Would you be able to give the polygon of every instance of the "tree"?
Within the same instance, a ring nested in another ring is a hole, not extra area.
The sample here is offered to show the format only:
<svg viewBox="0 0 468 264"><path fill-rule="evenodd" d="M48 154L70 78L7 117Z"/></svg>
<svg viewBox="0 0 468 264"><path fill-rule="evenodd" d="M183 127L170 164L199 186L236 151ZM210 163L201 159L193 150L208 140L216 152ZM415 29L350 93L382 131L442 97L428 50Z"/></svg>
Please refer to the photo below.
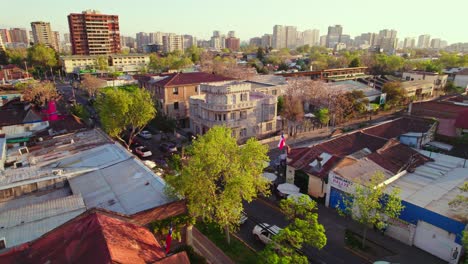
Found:
<svg viewBox="0 0 468 264"><path fill-rule="evenodd" d="M326 125L328 124L330 119L329 115L329 111L328 108L322 108L315 112L315 115L319 121L322 125Z"/></svg>
<svg viewBox="0 0 468 264"><path fill-rule="evenodd" d="M196 218L201 218L205 221L216 223L225 229L228 242L230 242L229 233L238 226L244 201L251 202L259 193L266 195L269 191L269 182L262 177L263 164L269 160L266 154L268 149L265 145L261 145L256 139L249 139L244 146L239 147L229 128L219 126L215 126L206 133L194 140L187 163L178 176L167 176L166 180L175 192L185 197L189 213Z"/></svg>
<svg viewBox="0 0 468 264"><path fill-rule="evenodd" d="M141 132L148 122L154 118L157 113L150 95L148 91L133 86L126 89L108 89L99 94L96 101L97 110L103 129L112 137L114 137L121 141L129 149L134 137L140 132ZM128 139L127 141L123 139L125 132L127 132Z"/></svg>
<svg viewBox="0 0 468 264"><path fill-rule="evenodd" d="M105 81L98 78L89 74L83 74L81 82L81 86L80 86L83 90L87 92L90 97L95 97L98 90L106 86L106 82Z"/></svg>
<svg viewBox="0 0 468 264"><path fill-rule="evenodd" d="M204 50L205 49L201 48L195 46L191 46L185 50L185 53L188 58L190 58L193 63L197 63L200 62L201 56Z"/></svg>
<svg viewBox="0 0 468 264"><path fill-rule="evenodd" d="M52 67L56 66L58 63L56 52L55 50L43 44L37 44L27 49L27 57L32 66L38 69L42 72L46 72L49 68L53 76Z"/></svg>
<svg viewBox="0 0 468 264"><path fill-rule="evenodd" d="M352 186L354 186L354 193L349 194L343 198L344 209L337 208L341 214L351 215L354 220L358 222L363 226L362 246L364 249L366 240L367 228L375 226L380 229L386 227L385 218L398 218L404 207L399 196L400 190L397 188L392 189L391 193L384 193L386 186L384 183L384 176L382 172L377 172L373 175L372 175L368 182L358 182Z"/></svg>
<svg viewBox="0 0 468 264"><path fill-rule="evenodd" d="M8 63L17 65L18 66L23 67L24 65L24 63L27 57L27 50L23 48L16 48L12 49L8 49L6 50L6 54L8 61Z"/></svg>
<svg viewBox="0 0 468 264"><path fill-rule="evenodd" d="M280 113L283 111L284 105L284 97L282 96L278 96L277 101L277 112Z"/></svg>
<svg viewBox="0 0 468 264"><path fill-rule="evenodd" d="M83 120L87 120L90 116L90 115L87 109L81 104L73 104L70 110L73 115L77 116Z"/></svg>
<svg viewBox="0 0 468 264"><path fill-rule="evenodd" d="M353 59L352 59L348 67L360 67L361 64L359 58L357 57Z"/></svg>
<svg viewBox="0 0 468 264"><path fill-rule="evenodd" d="M24 100L29 101L41 107L46 105L49 101L57 99L59 96L55 87L54 83L45 81L43 82L33 82L27 83L23 95Z"/></svg>
<svg viewBox="0 0 468 264"><path fill-rule="evenodd" d="M263 47L258 47L257 52L257 59L263 62L265 55L265 51Z"/></svg>
<svg viewBox="0 0 468 264"><path fill-rule="evenodd" d="M385 103L389 105L392 107L402 105L406 102L406 91L402 88L401 83L402 82L388 82L383 85L382 92L387 94L386 96L387 102Z"/></svg>
<svg viewBox="0 0 468 264"><path fill-rule="evenodd" d="M303 195L298 198L289 198L281 201L280 204L281 211L285 214L286 218L291 222L287 227L280 231L278 235L274 236L271 243L268 244L265 250L262 254L266 259L274 262L267 261L267 263L308 263L307 258L298 253L306 244L319 249L323 248L327 242L327 238L325 234L325 228L318 221L317 206L316 202L312 200L307 195ZM291 262L293 260L296 262Z"/></svg>
<svg viewBox="0 0 468 264"><path fill-rule="evenodd" d="M464 89L461 87L456 87L453 81L447 81L445 88L445 92L449 94L454 94L459 93L459 94L463 93L465 89Z"/></svg>
<svg viewBox="0 0 468 264"><path fill-rule="evenodd" d="M468 189L468 181L465 181L463 185L460 188L459 186L460 194L457 194L455 198L449 202L449 206L457 211L457 215L465 221L465 222L468 221L468 195L467 197Z"/></svg>
<svg viewBox="0 0 468 264"><path fill-rule="evenodd" d="M108 71L109 67L108 62L108 58L105 56L98 56L95 62L95 68L101 72L101 77L103 74L103 73Z"/></svg>

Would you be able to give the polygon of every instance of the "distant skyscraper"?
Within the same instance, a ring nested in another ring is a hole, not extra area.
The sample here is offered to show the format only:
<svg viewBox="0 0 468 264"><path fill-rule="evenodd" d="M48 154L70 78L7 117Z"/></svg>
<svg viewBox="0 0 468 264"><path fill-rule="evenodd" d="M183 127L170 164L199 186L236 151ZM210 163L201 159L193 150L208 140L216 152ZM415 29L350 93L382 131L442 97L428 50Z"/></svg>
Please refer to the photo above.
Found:
<svg viewBox="0 0 468 264"><path fill-rule="evenodd" d="M7 43L13 42L11 40L11 38L10 33L8 29L0 29L0 36L2 39L4 44Z"/></svg>
<svg viewBox="0 0 468 264"><path fill-rule="evenodd" d="M2 37L0 37L0 51L4 51L3 52L6 50L4 45L3 42Z"/></svg>
<svg viewBox="0 0 468 264"><path fill-rule="evenodd" d="M45 22L40 21L36 22L31 22L31 26L33 35L33 40L35 44L44 44L53 48L57 51L59 51L59 48L57 39L55 34L51 29L50 22Z"/></svg>
<svg viewBox="0 0 468 264"><path fill-rule="evenodd" d="M440 38L435 38L431 40L431 48L436 49L441 49L442 41Z"/></svg>
<svg viewBox="0 0 468 264"><path fill-rule="evenodd" d="M418 42L417 47L420 48L429 48L430 46L430 35L426 34L424 35L420 35L418 39Z"/></svg>
<svg viewBox="0 0 468 264"><path fill-rule="evenodd" d="M64 40L63 42L66 43L71 43L70 36L70 34L68 33L64 33L64 38L63 36Z"/></svg>
<svg viewBox="0 0 468 264"><path fill-rule="evenodd" d="M275 50L276 49L286 48L286 27L281 25L275 25L273 28L273 33L272 46Z"/></svg>
<svg viewBox="0 0 468 264"><path fill-rule="evenodd" d="M163 51L167 53L167 52L171 52L177 50L183 51L184 49L183 42L184 44L183 38L182 36L171 33L164 36L163 37Z"/></svg>
<svg viewBox="0 0 468 264"><path fill-rule="evenodd" d="M233 37L229 37L225 39L225 47L231 50L232 51L239 51L240 49L240 39L238 38Z"/></svg>
<svg viewBox="0 0 468 264"><path fill-rule="evenodd" d="M26 29L22 28L12 28L9 30L10 38L11 36L11 41L9 42L16 43L24 43L29 44L28 32Z"/></svg>
<svg viewBox="0 0 468 264"><path fill-rule="evenodd" d="M303 45L315 46L319 44L319 30L315 29L311 29L313 30L305 30L302 35L303 39Z"/></svg>
<svg viewBox="0 0 468 264"><path fill-rule="evenodd" d="M81 13L82 14L75 13L68 15L69 28L70 32L72 47L72 53L75 55L96 55L116 53L120 52L121 48L120 41L119 20L117 15L109 15L101 14L97 11L88 10Z"/></svg>
<svg viewBox="0 0 468 264"><path fill-rule="evenodd" d="M415 48L416 43L416 39L413 37L407 37L404 39L403 48L408 48L410 49Z"/></svg>
<svg viewBox="0 0 468 264"><path fill-rule="evenodd" d="M264 34L261 39L261 46L264 47L272 47L272 43L273 35L271 34Z"/></svg>
<svg viewBox="0 0 468 264"><path fill-rule="evenodd" d="M297 40L297 28L293 26L286 26L286 47L290 49L295 49L297 46L296 42Z"/></svg>
<svg viewBox="0 0 468 264"><path fill-rule="evenodd" d="M228 34L228 38L235 38L236 36L235 31L229 31Z"/></svg>
<svg viewBox="0 0 468 264"><path fill-rule="evenodd" d="M380 31L378 37L377 43L383 51L388 52L393 52L396 50L397 44L397 30L384 29Z"/></svg>
<svg viewBox="0 0 468 264"><path fill-rule="evenodd" d="M189 48L193 46L197 46L197 41L195 37L191 35L183 35L183 43L184 49L185 49Z"/></svg>
<svg viewBox="0 0 468 264"><path fill-rule="evenodd" d="M214 32L213 30L213 37L221 37L221 34L219 30L215 30Z"/></svg>
<svg viewBox="0 0 468 264"><path fill-rule="evenodd" d="M328 36L326 35L322 35L324 36L320 36L320 46L326 47L327 43L327 40Z"/></svg>
<svg viewBox="0 0 468 264"><path fill-rule="evenodd" d="M361 34L359 39L359 43L356 43L356 45L367 45L372 46L376 45L377 34L376 33L372 33L368 32L370 33L363 33Z"/></svg>
<svg viewBox="0 0 468 264"><path fill-rule="evenodd" d="M140 32L136 34L136 38L137 48L139 52L142 52L144 46L149 44L150 43L150 39L148 33L142 32Z"/></svg>
<svg viewBox="0 0 468 264"><path fill-rule="evenodd" d="M329 48L335 48L336 44L340 42L341 42L341 36L343 32L343 27L340 25L337 25L333 26L329 26L328 29L327 39L326 46Z"/></svg>

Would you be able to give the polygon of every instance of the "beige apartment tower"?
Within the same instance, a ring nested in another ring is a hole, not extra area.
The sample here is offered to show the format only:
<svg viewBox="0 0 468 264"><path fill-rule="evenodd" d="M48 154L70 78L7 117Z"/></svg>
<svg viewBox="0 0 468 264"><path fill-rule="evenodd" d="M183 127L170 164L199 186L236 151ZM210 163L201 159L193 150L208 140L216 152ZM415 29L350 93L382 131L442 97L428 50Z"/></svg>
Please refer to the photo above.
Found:
<svg viewBox="0 0 468 264"><path fill-rule="evenodd" d="M58 45L58 41L56 38L56 34L51 29L50 23L48 22L36 21L38 22L31 22L31 26L32 30L33 40L35 44L44 44L53 48L54 48L57 52L59 48Z"/></svg>

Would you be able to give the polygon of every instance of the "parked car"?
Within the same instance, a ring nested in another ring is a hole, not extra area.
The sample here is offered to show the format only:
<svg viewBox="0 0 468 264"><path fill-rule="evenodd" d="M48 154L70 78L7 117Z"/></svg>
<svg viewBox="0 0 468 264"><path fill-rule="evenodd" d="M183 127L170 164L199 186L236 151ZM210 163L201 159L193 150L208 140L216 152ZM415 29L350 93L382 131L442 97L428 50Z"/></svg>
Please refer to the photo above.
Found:
<svg viewBox="0 0 468 264"><path fill-rule="evenodd" d="M143 157L148 157L152 156L152 152L146 147L144 146L140 146L135 148L135 152L138 156Z"/></svg>
<svg viewBox="0 0 468 264"><path fill-rule="evenodd" d="M160 147L161 151L168 153L172 153L177 152L177 148L175 144L171 142L163 142L165 143L161 143Z"/></svg>
<svg viewBox="0 0 468 264"><path fill-rule="evenodd" d="M152 138L152 134L148 131L146 130L142 130L144 131L141 131L138 135L143 138L146 139L150 139Z"/></svg>
<svg viewBox="0 0 468 264"><path fill-rule="evenodd" d="M262 223L255 226L252 232L254 236L257 240L261 241L265 244L267 244L271 241L273 236L279 233L282 229L275 225L271 225L266 223Z"/></svg>
<svg viewBox="0 0 468 264"><path fill-rule="evenodd" d="M154 159L154 160L159 167L164 168L168 168L169 166L167 162L164 158L158 158Z"/></svg>

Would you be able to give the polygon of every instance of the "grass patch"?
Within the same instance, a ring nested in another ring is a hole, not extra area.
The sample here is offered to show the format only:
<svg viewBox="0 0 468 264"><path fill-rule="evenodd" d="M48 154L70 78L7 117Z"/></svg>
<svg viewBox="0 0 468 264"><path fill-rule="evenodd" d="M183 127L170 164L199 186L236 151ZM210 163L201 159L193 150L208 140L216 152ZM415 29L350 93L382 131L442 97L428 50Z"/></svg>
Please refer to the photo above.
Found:
<svg viewBox="0 0 468 264"><path fill-rule="evenodd" d="M256 263L260 264L261 262L259 259L258 255L232 235L231 238L231 244L227 244L225 234L221 230L216 224L210 223L199 222L194 226L202 233L207 237L219 248L236 263L243 264L256 264Z"/></svg>

